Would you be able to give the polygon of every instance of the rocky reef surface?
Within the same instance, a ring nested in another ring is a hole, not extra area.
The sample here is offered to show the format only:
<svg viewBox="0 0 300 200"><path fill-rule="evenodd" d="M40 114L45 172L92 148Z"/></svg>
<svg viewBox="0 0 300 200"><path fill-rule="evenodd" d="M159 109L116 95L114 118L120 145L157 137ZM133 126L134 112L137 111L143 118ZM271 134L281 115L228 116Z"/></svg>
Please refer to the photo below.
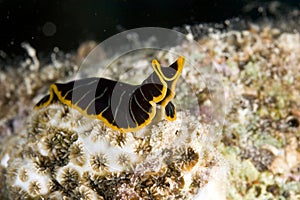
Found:
<svg viewBox="0 0 300 200"><path fill-rule="evenodd" d="M285 32L277 28L253 26L247 30L228 32L211 40L207 40L203 43L213 48L218 47L213 56L218 62L224 71L224 81L231 90L227 100L231 105L225 118L226 122L223 131L222 141L220 144L223 154L231 164L231 169L228 174L232 187L228 192L228 199L300 199L299 168L300 164L299 137L300 129L299 125L300 93L300 36L298 32Z"/></svg>
<svg viewBox="0 0 300 200"><path fill-rule="evenodd" d="M46 93L50 83L71 79L78 63L94 43L85 43L79 49L76 58L52 59L53 63L46 65L39 63L31 48L27 46L30 57L17 68L10 68L0 72L1 82L0 104L1 108L1 130L0 167L1 172L0 179L1 199L44 199L223 199L300 199L300 125L300 34L296 31L292 31L263 24L251 24L239 30L216 31L212 29L197 39L200 48L192 49L187 43L182 46L198 66L208 66L221 75L225 98L226 113L222 132L206 119L210 114L210 106L217 106L210 99L215 91L209 91L201 82L201 74L186 66L177 89L176 106L189 100L183 94L187 84L196 96L200 114L194 115L182 106L178 111L178 119L173 122L159 119L140 132L123 134L109 129L101 121L82 116L78 111L58 103L34 112L33 105L40 98L42 93ZM146 54L137 58L141 69L155 56ZM125 59L117 66L132 66L132 59ZM168 58L162 56L157 59L168 64ZM195 40L195 33L189 32L187 37ZM113 77L118 71L108 70Z"/></svg>

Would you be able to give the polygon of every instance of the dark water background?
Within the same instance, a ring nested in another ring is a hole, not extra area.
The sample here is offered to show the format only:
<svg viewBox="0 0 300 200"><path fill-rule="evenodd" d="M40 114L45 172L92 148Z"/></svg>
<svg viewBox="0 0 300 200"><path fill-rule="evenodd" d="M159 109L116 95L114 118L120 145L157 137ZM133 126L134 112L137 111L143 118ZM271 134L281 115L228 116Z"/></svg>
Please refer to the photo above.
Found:
<svg viewBox="0 0 300 200"><path fill-rule="evenodd" d="M227 19L238 17L247 20L255 20L262 17L276 18L281 15L284 10L288 11L293 8L299 8L300 2L295 0L289 1L263 1L235 0L190 0L186 1L162 0L143 1L115 0L88 0L84 1L70 0L0 0L0 60L12 58L17 55L21 55L25 53L20 44L25 41L31 44L40 53L47 53L52 52L54 47L58 47L64 51L70 51L76 49L81 42L91 39L101 41L117 33L127 29L148 26L155 26L168 28L179 27L185 24L212 23L222 23Z"/></svg>

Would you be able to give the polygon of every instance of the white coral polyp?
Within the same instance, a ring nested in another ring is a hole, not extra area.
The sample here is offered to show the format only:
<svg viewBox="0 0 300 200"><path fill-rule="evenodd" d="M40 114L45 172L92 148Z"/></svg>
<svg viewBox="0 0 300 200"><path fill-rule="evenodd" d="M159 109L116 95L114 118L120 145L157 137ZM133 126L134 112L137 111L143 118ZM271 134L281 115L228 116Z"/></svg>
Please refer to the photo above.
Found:
<svg viewBox="0 0 300 200"><path fill-rule="evenodd" d="M173 122L163 120L155 125L151 125L136 133L127 133L123 135L106 127L101 121L83 116L77 111L70 108L67 111L63 105L55 104L38 111L33 115L34 123L30 124L33 136L22 138L24 141L20 143L20 148L29 150L16 154L5 154L1 159L4 167L16 169L17 174L22 172L23 178L18 175L10 177L11 183L11 188L17 188L30 197L56 198L67 197L71 198L81 193L87 192L91 199L100 198L113 198L108 195L120 195L113 193L122 189L112 187L124 187L127 191L123 195L131 195L143 198L149 192L158 198L164 198L169 195L175 197L180 194L187 198L191 198L198 194L203 197L203 191L221 190L226 179L226 175L218 170L215 166L224 166L211 143L210 125L201 124L195 117L181 111L177 112L177 119ZM49 121L38 121L43 113L47 113ZM214 168L213 173L217 173L224 178L217 179L211 173L210 168ZM208 176L202 176L203 172L207 172ZM13 157L23 155L17 159ZM102 189L108 190L106 194ZM109 187L105 184L113 184ZM38 123L39 128L35 129ZM56 183L60 185L55 187Z"/></svg>

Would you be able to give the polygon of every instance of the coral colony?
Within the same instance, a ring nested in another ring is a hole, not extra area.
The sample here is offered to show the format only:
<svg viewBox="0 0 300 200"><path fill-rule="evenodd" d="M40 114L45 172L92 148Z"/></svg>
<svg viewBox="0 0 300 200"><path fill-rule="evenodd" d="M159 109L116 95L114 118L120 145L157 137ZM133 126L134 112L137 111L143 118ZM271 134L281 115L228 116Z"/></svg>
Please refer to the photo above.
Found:
<svg viewBox="0 0 300 200"><path fill-rule="evenodd" d="M1 156L1 170L5 176L0 177L4 182L2 197L12 199L40 198L61 199L191 199L198 194L201 188L205 187L213 175L211 173L218 165L217 154L209 148L204 147L207 142L204 138L209 137L210 125L201 123L199 117L191 115L186 111L175 111L174 105L168 107L174 94L175 85L183 65L181 58L172 65L174 71L167 71L154 63L155 74L142 83L147 85L147 90L141 90L148 99L148 93L157 95L157 100L149 104L158 103L162 104L161 108L168 120L159 118L157 123L151 123L138 131L130 132L125 132L123 128L114 126L113 121L109 121L109 116L100 121L97 117L92 117L83 112L84 109L73 108L71 104L66 103L67 99L62 97L63 86L53 85L57 96L47 96L38 103L38 109L30 116L25 129L18 136L10 138L7 142L8 146L2 149ZM161 80L162 89L152 81ZM153 107L149 109L139 101L147 114ZM141 121L135 121L137 125L145 123ZM156 88L153 93L149 93L152 87ZM166 92L162 97L161 91ZM52 98L59 98L55 102ZM133 120L139 119L135 116Z"/></svg>

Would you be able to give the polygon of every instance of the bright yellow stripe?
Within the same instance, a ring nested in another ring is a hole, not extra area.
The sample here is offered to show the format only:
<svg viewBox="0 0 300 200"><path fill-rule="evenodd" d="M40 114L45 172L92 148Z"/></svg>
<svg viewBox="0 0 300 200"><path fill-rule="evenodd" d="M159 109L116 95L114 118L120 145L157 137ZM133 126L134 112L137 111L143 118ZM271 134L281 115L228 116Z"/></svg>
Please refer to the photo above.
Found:
<svg viewBox="0 0 300 200"><path fill-rule="evenodd" d="M179 57L177 61L176 60L178 68L178 69L174 76L170 78L166 77L163 73L161 69L162 68L158 68L159 72L160 73L162 78L166 81L171 81L177 78L178 78L182 71L184 63L184 57Z"/></svg>
<svg viewBox="0 0 300 200"><path fill-rule="evenodd" d="M154 70L159 78L163 86L161 93L161 95L157 97L154 97L153 100L156 104L157 103L164 99L164 98L166 94L167 88L167 84L164 80L161 73L160 74L161 69L160 65L157 60L154 59L152 62L152 66Z"/></svg>
<svg viewBox="0 0 300 200"><path fill-rule="evenodd" d="M174 111L174 117L173 118L169 116L165 115L165 119L167 119L169 121L175 121L176 119L176 111Z"/></svg>

